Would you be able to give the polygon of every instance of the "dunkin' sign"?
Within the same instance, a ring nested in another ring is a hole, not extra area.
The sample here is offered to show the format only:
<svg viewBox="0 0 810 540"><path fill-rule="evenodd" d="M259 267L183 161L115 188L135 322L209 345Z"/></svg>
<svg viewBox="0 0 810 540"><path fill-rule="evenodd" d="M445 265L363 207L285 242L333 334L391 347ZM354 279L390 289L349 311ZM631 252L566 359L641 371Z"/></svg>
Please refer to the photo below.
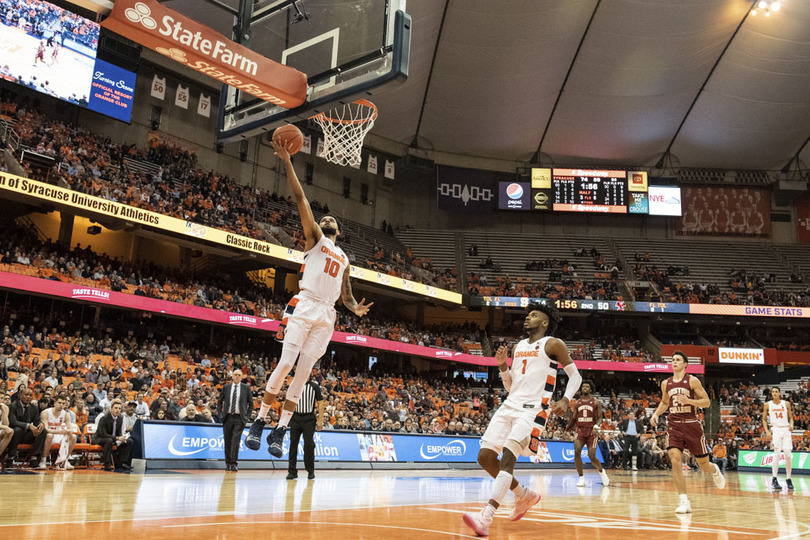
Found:
<svg viewBox="0 0 810 540"><path fill-rule="evenodd" d="M764 364L765 362L763 349L732 348L719 348L718 350L720 363L749 364Z"/></svg>
<svg viewBox="0 0 810 540"><path fill-rule="evenodd" d="M271 60L223 36L218 32L166 7L154 0L116 0L113 10L102 26L147 47L212 78L258 98L283 107L292 108L304 103L307 92L307 76L292 68Z"/></svg>

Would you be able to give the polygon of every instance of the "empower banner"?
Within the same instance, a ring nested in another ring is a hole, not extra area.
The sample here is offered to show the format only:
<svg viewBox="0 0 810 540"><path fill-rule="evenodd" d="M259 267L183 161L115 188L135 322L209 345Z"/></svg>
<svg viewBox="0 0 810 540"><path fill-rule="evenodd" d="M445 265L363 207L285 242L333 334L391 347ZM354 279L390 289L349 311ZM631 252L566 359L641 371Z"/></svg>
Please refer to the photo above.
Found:
<svg viewBox="0 0 810 540"><path fill-rule="evenodd" d="M7 173L0 173L0 196L4 192L13 193L78 210L87 211L106 216L160 229L164 231L185 235L209 242L298 264L303 263L303 253L293 249L184 220L78 192L68 189ZM377 284L430 297L460 305L462 301L461 294L362 268L351 266L351 277Z"/></svg>
<svg viewBox="0 0 810 540"><path fill-rule="evenodd" d="M315 433L315 460L323 462L334 461L353 462L476 463L481 440L476 437L461 437L430 435L417 435L377 432L352 432L327 430ZM211 424L141 421L141 445L135 447L135 457L146 459L224 460L224 446L223 427L218 424ZM540 450L536 456L529 457L521 456L517 462L530 463L573 463L574 455L573 442L553 441L541 441ZM250 451L244 445L244 438L249 431L245 428L240 443L239 460L254 461L287 461L289 454L289 432L285 434L282 457L276 459L268 453L266 440L263 436L259 451ZM582 457L584 463L589 463L587 450L583 448ZM304 446L302 441L299 445L299 456ZM601 452L597 448L597 456L602 460Z"/></svg>
<svg viewBox="0 0 810 540"><path fill-rule="evenodd" d="M116 0L112 11L102 26L221 82L258 98L286 108L294 108L304 103L307 93L307 78L306 74L268 58L228 39L213 29L202 24L153 0Z"/></svg>

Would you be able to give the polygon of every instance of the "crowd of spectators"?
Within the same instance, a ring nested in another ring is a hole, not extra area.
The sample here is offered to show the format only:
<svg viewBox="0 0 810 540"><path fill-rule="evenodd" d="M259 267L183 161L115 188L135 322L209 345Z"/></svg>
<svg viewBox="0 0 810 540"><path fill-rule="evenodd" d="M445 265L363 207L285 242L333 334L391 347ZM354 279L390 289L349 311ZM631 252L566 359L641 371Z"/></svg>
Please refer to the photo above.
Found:
<svg viewBox="0 0 810 540"><path fill-rule="evenodd" d="M19 226L8 227L0 243L0 263L13 272L34 273L36 277L83 284L91 283L95 287L175 302L261 317L280 319L285 303L293 294L288 291L282 299L268 288L252 282L244 277L224 275L220 272L197 274L179 269L166 268L147 263L124 262L93 252L92 248L77 246L70 250L57 243L44 243L31 231ZM473 324L420 325L389 315L383 310L361 319L353 314L341 312L336 324L337 330L401 342L480 355L480 330Z"/></svg>
<svg viewBox="0 0 810 540"><path fill-rule="evenodd" d="M645 255L636 254L636 258L643 262L633 265L633 273L636 280L650 282L656 285L662 301L682 303L697 303L714 304L788 306L805 307L810 306L810 289L799 292L775 291L767 289L777 283L776 276L771 273L756 273L741 269L732 269L729 273L728 290L724 291L714 284L673 281L671 276L690 276L689 267L670 266L666 269L658 268L655 264L644 264Z"/></svg>
<svg viewBox="0 0 810 540"><path fill-rule="evenodd" d="M76 191L246 236L302 250L304 239L293 198L242 185L226 175L213 171L206 171L198 166L195 152L157 138L151 139L149 148L117 144L84 128L52 120L32 106L18 106L6 97L3 104L15 121L14 129L20 134L21 144L55 160L54 171L48 171L49 180ZM392 275L442 288L454 286L446 271L433 269L428 259L417 258L410 254L383 254L378 258L376 253L372 259L354 264L375 263L370 268ZM148 161L160 167L155 175L130 169L124 158ZM342 235L344 243L357 246L362 240L346 235ZM30 176L36 176L29 163L23 162L23 167ZM315 203L316 211L328 211L328 207Z"/></svg>

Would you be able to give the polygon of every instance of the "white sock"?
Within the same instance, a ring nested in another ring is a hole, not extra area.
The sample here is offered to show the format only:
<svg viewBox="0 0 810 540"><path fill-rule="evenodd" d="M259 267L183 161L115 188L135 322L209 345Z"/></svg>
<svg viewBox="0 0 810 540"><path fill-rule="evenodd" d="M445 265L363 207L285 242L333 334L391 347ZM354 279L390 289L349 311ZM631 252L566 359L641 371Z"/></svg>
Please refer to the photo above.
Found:
<svg viewBox="0 0 810 540"><path fill-rule="evenodd" d="M772 476L775 477L778 475L779 463L779 459L781 456L781 450L775 450L773 453L772 472Z"/></svg>
<svg viewBox="0 0 810 540"><path fill-rule="evenodd" d="M527 487L522 485L523 484L518 484L515 488L511 490L517 499L525 496L528 492L528 488Z"/></svg>
<svg viewBox="0 0 810 540"><path fill-rule="evenodd" d="M293 414L293 411L289 411L283 408L279 420L277 427L284 427L288 426L290 420Z"/></svg>
<svg viewBox="0 0 810 540"><path fill-rule="evenodd" d="M259 413L258 412L257 418L261 420L265 420L271 408L271 406L266 404L262 402Z"/></svg>

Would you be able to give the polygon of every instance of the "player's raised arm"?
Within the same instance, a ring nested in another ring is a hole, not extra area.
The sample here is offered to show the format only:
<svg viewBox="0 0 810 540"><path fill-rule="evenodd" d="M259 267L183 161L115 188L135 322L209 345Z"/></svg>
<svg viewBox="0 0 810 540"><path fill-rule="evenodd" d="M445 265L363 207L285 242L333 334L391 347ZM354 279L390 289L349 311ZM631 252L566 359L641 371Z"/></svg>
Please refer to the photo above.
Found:
<svg viewBox="0 0 810 540"><path fill-rule="evenodd" d="M508 353L508 347L504 345L498 348L495 355L495 358L498 363L499 370L504 387L507 391L510 391L512 381L510 369L507 363Z"/></svg>
<svg viewBox="0 0 810 540"><path fill-rule="evenodd" d="M568 349L564 342L556 338L551 338L546 342L545 349L546 354L551 358L555 359L564 369L569 378L563 398L552 405L552 412L561 416L567 413L569 409L569 403L579 389L582 382L582 377L570 356Z"/></svg>
<svg viewBox="0 0 810 540"><path fill-rule="evenodd" d="M285 163L288 185L296 202L298 208L304 234L306 238L305 250L307 251L313 247L320 239L322 234L320 227L315 220L311 210L310 204L297 177L292 164L289 153L284 145L274 140L272 142L276 155Z"/></svg>
<svg viewBox="0 0 810 540"><path fill-rule="evenodd" d="M343 282L341 288L341 300L345 307L359 317L366 315L373 304L373 302L366 304L364 298L358 303L353 294L350 279L350 271L348 268L343 275Z"/></svg>
<svg viewBox="0 0 810 540"><path fill-rule="evenodd" d="M661 401L651 416L650 421L653 427L656 427L658 423L658 419L661 414L669 408L669 396L666 390L666 380L661 382L662 397Z"/></svg>

